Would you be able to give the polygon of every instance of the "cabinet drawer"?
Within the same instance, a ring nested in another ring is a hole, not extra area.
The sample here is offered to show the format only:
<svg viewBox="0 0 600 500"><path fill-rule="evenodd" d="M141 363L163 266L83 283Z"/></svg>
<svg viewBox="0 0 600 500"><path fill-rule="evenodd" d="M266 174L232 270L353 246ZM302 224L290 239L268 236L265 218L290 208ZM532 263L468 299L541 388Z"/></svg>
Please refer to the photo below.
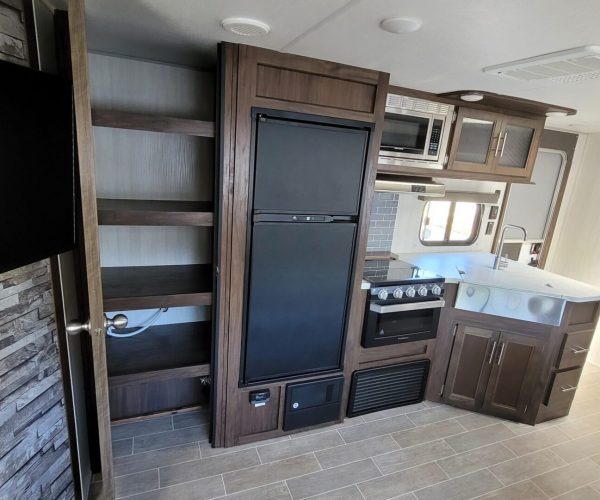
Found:
<svg viewBox="0 0 600 500"><path fill-rule="evenodd" d="M554 410L563 407L568 410L575 395L579 379L582 371L582 366L568 371L555 373L546 405Z"/></svg>
<svg viewBox="0 0 600 500"><path fill-rule="evenodd" d="M564 339L559 354L556 365L558 369L562 369L571 367L582 366L586 358L587 354L594 333L593 329L588 331L585 331L569 333L564 335Z"/></svg>

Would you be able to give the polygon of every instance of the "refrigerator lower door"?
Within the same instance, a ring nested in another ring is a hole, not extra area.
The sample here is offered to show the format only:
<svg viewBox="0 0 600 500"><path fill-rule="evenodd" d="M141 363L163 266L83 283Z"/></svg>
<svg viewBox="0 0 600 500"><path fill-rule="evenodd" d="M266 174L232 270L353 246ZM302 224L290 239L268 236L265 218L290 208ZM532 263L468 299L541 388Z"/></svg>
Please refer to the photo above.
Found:
<svg viewBox="0 0 600 500"><path fill-rule="evenodd" d="M254 225L251 248L250 271L246 317L245 354L243 362L243 383L251 383L337 369L341 367L341 358L344 338L356 227L355 223L259 223Z"/></svg>

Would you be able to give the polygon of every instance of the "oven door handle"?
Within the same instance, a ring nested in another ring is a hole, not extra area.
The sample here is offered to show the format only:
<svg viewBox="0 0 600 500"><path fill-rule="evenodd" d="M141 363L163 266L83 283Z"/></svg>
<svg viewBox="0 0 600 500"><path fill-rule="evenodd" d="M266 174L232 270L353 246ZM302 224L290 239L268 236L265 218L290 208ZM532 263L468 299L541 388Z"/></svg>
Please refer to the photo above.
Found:
<svg viewBox="0 0 600 500"><path fill-rule="evenodd" d="M445 300L441 299L433 301L429 301L410 303L386 305L379 305L374 303L370 304L370 310L376 313L382 314L407 311L428 309L441 308L445 306Z"/></svg>

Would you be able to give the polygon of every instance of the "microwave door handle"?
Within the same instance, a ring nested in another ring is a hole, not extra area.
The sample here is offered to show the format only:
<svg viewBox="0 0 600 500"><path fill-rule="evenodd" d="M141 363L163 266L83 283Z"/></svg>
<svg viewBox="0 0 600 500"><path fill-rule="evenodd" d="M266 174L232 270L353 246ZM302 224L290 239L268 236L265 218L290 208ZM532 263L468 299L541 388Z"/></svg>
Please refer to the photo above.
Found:
<svg viewBox="0 0 600 500"><path fill-rule="evenodd" d="M376 313L383 314L389 313L410 311L415 310L419 310L441 308L445 306L445 301L441 299L439 300L422 302L398 304L384 305L375 304L375 303L370 304L370 310Z"/></svg>

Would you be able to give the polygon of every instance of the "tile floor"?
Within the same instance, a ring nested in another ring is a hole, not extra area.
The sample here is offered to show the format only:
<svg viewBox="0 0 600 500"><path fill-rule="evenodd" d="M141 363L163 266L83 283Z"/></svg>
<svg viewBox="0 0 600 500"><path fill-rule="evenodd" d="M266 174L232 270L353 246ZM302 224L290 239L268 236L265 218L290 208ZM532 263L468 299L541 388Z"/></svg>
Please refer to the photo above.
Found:
<svg viewBox="0 0 600 500"><path fill-rule="evenodd" d="M340 425L230 449L214 449L208 444L206 415L199 412L157 418L113 427L117 497L134 500L175 499L208 499L217 498L258 500L301 499L377 500L392 499L416 500L483 499L600 499L600 367L589 365L585 369L570 416L533 427L427 402L349 419Z"/></svg>

